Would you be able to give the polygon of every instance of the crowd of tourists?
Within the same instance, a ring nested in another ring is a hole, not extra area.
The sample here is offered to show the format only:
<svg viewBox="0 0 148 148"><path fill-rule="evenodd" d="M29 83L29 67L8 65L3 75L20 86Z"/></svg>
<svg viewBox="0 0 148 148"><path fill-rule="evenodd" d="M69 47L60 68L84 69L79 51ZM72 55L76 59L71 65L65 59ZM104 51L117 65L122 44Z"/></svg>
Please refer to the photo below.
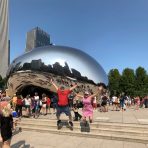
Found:
<svg viewBox="0 0 148 148"><path fill-rule="evenodd" d="M13 117L22 117L23 113L23 109L25 108L25 116L30 117L32 117L31 116L35 118L39 116L42 112L43 115L47 115L50 111L51 104L54 111L54 114L56 109L57 125L58 129L60 129L62 125L61 126L61 122L60 117L62 113L64 113L69 117L69 121L68 123L71 130L73 130L73 120L72 116L71 111L73 110L75 115L75 119L74 120L80 120L82 117L85 124L87 117L89 120L91 124L93 120L93 108L92 103L94 99L98 94L102 94L102 90L106 87L103 83L99 83L97 92L94 93L86 91L85 90L84 95L81 95L77 93L74 93L77 91L74 91L78 85L74 84L70 87L69 88L65 88L65 86L57 86L51 78L51 83L55 88L57 92L57 95L52 96L52 98L43 93L40 97L36 91L33 97L28 94L24 99L21 95L17 93L11 98L6 96L6 92L0 92L0 114L1 134L1 139L3 143L3 147L10 147L10 145L12 134L12 129L16 127L13 121ZM80 107L80 103L81 102L83 106L82 115L79 114L78 110L81 106ZM79 101L75 98L80 98L81 101Z"/></svg>
<svg viewBox="0 0 148 148"><path fill-rule="evenodd" d="M120 94L122 95L117 96L113 95L115 96L111 96L109 97L103 96L101 100L102 104L101 102L101 107L100 111L107 112L108 110L109 107L111 111L126 111L127 109L132 107L135 110L139 110L139 108L148 108L148 96L143 97L135 96L137 97L132 97L124 95L124 93Z"/></svg>
<svg viewBox="0 0 148 148"><path fill-rule="evenodd" d="M1 135L3 143L3 147L9 147L12 135L12 129L15 129L15 124L13 121L13 117L19 117L17 118L26 117L30 117L37 118L41 115L55 114L57 118L57 127L59 130L62 126L60 116L64 112L69 118L68 123L71 130L73 129L73 121L79 121L81 120L84 124L88 122L93 123L93 116L94 110L102 112L108 112L109 109L113 111L125 111L129 108L133 106L136 111L141 107L148 108L148 95L141 99L139 96L133 97L127 96L123 93L118 96L108 96L106 92L106 86L102 83L98 84L98 88L96 92L89 91L89 89L84 89L83 94L79 94L79 92L74 90L81 87L76 84L76 83L69 86L69 88L65 87L64 85L60 85L56 83L51 79L51 83L55 88L57 92L51 96L46 95L45 93L39 95L38 92L34 92L34 95L27 94L24 98L21 94L16 93L11 98L6 95L5 91L0 91L0 115L1 131ZM82 108L81 113L79 112L79 108ZM75 113L73 118L71 112Z"/></svg>
<svg viewBox="0 0 148 148"><path fill-rule="evenodd" d="M101 95L98 100L98 96L92 92L91 92L84 90L84 96L77 93L71 90L68 94L67 97L68 102L67 103L70 108L70 110L74 112L75 117L74 118L75 121L78 121L79 117L81 117L81 115L77 113L79 109L83 107L83 101L81 98L88 95L89 96L93 96L91 100L91 103L93 110L98 110L101 112L108 112L109 108L112 111L126 111L127 108L134 107L135 110L138 110L140 108L148 108L148 96L143 97L143 98L138 96L134 97L126 96L122 94L118 96L108 96L106 93ZM26 97L22 97L22 95L17 93L12 96L11 98L7 96L6 95L5 91L0 90L0 102L6 101L9 102L12 110L13 116L20 117L24 116L25 117L29 117L38 118L40 114L45 116L49 114L56 114L57 108L59 106L58 103L59 98L58 93L51 96L49 96L44 93L40 95L36 91L33 96L30 96L30 94L26 95ZM63 84L61 88L57 88L57 91L61 89L65 89ZM70 87L73 88L73 86Z"/></svg>

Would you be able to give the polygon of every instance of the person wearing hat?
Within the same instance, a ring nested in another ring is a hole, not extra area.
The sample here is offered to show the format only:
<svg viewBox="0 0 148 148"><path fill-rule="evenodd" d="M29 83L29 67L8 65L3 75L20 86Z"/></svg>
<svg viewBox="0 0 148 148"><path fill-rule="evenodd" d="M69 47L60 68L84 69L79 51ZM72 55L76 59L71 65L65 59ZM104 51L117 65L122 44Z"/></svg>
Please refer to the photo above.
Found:
<svg viewBox="0 0 148 148"><path fill-rule="evenodd" d="M57 126L59 130L61 127L62 127L60 117L61 113L65 113L69 118L69 125L72 131L73 127L72 118L68 102L68 97L69 95L72 91L73 90L77 87L77 84L68 89L67 88L66 90L64 86L59 87L54 83L52 79L51 78L51 83L55 88L57 92L58 96L58 101L57 106L56 110L57 108L57 112L56 114L57 118L58 122L57 120Z"/></svg>
<svg viewBox="0 0 148 148"><path fill-rule="evenodd" d="M78 95L77 96L81 98L82 98L83 107L82 112L82 116L84 117L82 117L84 122L86 122L86 118L89 118L90 123L92 123L93 113L92 99L98 94L90 95L91 94L87 91L85 91L84 94L84 96Z"/></svg>
<svg viewBox="0 0 148 148"><path fill-rule="evenodd" d="M83 120L86 124L86 121L87 123L86 118L89 118L90 123L92 123L93 119L93 108L92 101L93 103L93 98L96 96L100 93L101 94L103 92L104 88L104 84L102 83L98 85L98 91L94 94L91 95L88 91L86 91L84 92L84 96L77 94L77 98L78 97L82 98L83 108L82 110Z"/></svg>

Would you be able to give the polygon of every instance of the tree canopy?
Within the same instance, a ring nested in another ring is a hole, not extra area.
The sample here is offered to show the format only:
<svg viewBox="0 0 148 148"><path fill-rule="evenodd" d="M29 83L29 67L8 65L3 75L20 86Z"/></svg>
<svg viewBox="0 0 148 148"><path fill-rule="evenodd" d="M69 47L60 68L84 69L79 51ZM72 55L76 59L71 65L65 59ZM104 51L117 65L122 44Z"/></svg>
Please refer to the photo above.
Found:
<svg viewBox="0 0 148 148"><path fill-rule="evenodd" d="M0 89L4 89L6 85L6 78L2 78L1 74L0 77Z"/></svg>
<svg viewBox="0 0 148 148"><path fill-rule="evenodd" d="M147 71L142 67L138 67L134 72L134 70L129 68L125 68L122 73L121 75L118 70L119 69L114 69L110 70L109 75L108 73L109 84L109 88L111 95L116 95L123 92L127 95L134 96L140 96L142 97L148 95L148 78Z"/></svg>

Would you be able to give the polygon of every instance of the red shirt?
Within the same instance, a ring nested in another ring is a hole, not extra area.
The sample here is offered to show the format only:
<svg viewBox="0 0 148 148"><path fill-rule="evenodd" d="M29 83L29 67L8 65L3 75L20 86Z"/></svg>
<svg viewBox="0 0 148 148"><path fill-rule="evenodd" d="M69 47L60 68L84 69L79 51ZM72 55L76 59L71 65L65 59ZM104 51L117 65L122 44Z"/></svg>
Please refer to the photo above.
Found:
<svg viewBox="0 0 148 148"><path fill-rule="evenodd" d="M17 101L17 105L23 105L23 103L22 99L19 99L18 97Z"/></svg>
<svg viewBox="0 0 148 148"><path fill-rule="evenodd" d="M58 94L58 105L60 106L64 106L68 105L68 96L71 92L71 90L67 90L61 91L59 88L57 92Z"/></svg>
<svg viewBox="0 0 148 148"><path fill-rule="evenodd" d="M51 101L50 98L47 98L47 105L50 105Z"/></svg>

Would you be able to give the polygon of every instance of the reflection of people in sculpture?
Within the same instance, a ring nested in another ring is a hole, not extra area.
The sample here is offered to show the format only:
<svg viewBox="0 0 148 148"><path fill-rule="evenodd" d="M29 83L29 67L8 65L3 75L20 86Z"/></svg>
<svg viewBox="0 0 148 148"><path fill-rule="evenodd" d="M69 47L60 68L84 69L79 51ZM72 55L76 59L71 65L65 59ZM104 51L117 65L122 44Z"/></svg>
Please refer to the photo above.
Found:
<svg viewBox="0 0 148 148"><path fill-rule="evenodd" d="M70 110L68 103L68 96L71 92L71 91L77 87L77 85L75 85L72 87L68 89L64 89L66 88L63 86L62 86L59 88L53 81L52 79L51 82L53 86L54 86L57 91L58 97L57 112L56 114L57 118L58 122L57 120L57 126L59 130L61 127L62 127L60 117L61 113L65 113L68 117L69 115L69 125L72 130L73 128L72 118Z"/></svg>
<svg viewBox="0 0 148 148"><path fill-rule="evenodd" d="M86 91L85 90L84 96L77 94L78 97L82 98L83 107L82 112L83 116L83 120L86 124L86 118L89 118L90 123L92 123L93 117L93 108L92 101L93 103L93 98L100 93L100 95L105 87L106 86L102 83L101 82L98 86L98 90L95 94L91 95L90 92Z"/></svg>

